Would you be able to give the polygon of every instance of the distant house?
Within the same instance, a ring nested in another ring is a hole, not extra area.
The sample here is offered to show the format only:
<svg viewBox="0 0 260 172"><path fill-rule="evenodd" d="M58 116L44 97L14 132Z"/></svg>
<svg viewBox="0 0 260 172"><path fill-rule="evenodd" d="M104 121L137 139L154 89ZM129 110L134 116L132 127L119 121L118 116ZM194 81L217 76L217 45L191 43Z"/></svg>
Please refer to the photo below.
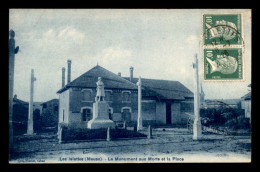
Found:
<svg viewBox="0 0 260 172"><path fill-rule="evenodd" d="M51 100L50 100L41 104L42 110L41 117L41 121L42 127L57 127L58 125L58 121L59 105L59 100L57 99L53 99Z"/></svg>
<svg viewBox="0 0 260 172"><path fill-rule="evenodd" d="M27 131L28 112L28 102L23 101L17 98L16 94L13 99L13 129L14 135L16 135L25 134Z"/></svg>
<svg viewBox="0 0 260 172"><path fill-rule="evenodd" d="M105 99L109 105L109 118L114 121L125 121L130 125L135 124L137 120L138 104L138 89L136 84L138 79L133 77L133 68L130 68L130 77L121 77L121 74L115 74L102 67L97 65L74 80L68 83L64 87L57 91L59 95L59 123L66 123L73 126L82 127L87 127L88 121L92 119L93 115L93 109L92 109L96 94L96 83L99 77L101 77L105 87ZM142 79L142 117L144 125L151 124L181 124L186 123L187 119L184 112L193 112L193 93L181 83L177 81L150 79Z"/></svg>
<svg viewBox="0 0 260 172"><path fill-rule="evenodd" d="M251 92L248 93L242 97L241 98L241 106L243 110L244 108L245 113L245 117L250 119L250 123L251 121Z"/></svg>
<svg viewBox="0 0 260 172"><path fill-rule="evenodd" d="M29 103L24 101L17 98L17 95L14 95L13 102L13 125L14 135L24 134L27 132L27 128L28 116ZM39 129L40 125L40 116L41 108L40 106L41 102L35 102L34 105L33 110L34 110L33 114L34 126L35 131L37 131Z"/></svg>

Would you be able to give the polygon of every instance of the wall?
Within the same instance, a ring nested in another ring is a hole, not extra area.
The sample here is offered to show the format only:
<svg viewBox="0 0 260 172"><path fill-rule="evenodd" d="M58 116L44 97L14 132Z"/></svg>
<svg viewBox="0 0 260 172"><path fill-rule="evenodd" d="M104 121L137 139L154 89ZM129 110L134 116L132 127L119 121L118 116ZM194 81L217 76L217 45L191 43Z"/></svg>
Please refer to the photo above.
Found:
<svg viewBox="0 0 260 172"><path fill-rule="evenodd" d="M171 106L171 113L172 117L171 115L172 124L180 124L181 122L181 118L180 120L181 116L180 109L181 107L180 102L176 101L172 103Z"/></svg>
<svg viewBox="0 0 260 172"><path fill-rule="evenodd" d="M156 102L156 120L157 124L166 124L166 103L164 102Z"/></svg>
<svg viewBox="0 0 260 172"><path fill-rule="evenodd" d="M241 99L241 109L245 109L245 104L244 99Z"/></svg>
<svg viewBox="0 0 260 172"><path fill-rule="evenodd" d="M96 92L96 88L91 89L92 94L90 100L83 100L82 89L76 88L71 88L60 94L59 119L60 123L62 120L62 110L65 109L65 122L69 123L76 126L86 127L88 122L82 122L81 112L82 108L87 107L92 108L95 101ZM110 107L114 108L113 109L112 119L115 121L119 121L123 119L121 117L122 107L130 107L132 112L131 115L131 119L133 123L137 123L138 109L138 97L137 90L111 90L112 92L110 101L107 101ZM142 100L142 111L143 123L155 122L158 124L166 124L166 102L157 102L153 100ZM172 118L172 124L186 124L187 120L185 113L181 111L181 102L176 101L171 104ZM130 101L124 103L122 96L122 91L131 91ZM69 118L67 115L69 112Z"/></svg>
<svg viewBox="0 0 260 172"><path fill-rule="evenodd" d="M250 118L251 120L251 100L245 100L244 102L245 112L245 116L246 118Z"/></svg>
<svg viewBox="0 0 260 172"><path fill-rule="evenodd" d="M180 105L181 105L180 119L179 123L182 124L187 124L187 122L190 117L189 115L193 115L194 113L194 104L193 100L188 100L186 101L182 101Z"/></svg>
<svg viewBox="0 0 260 172"><path fill-rule="evenodd" d="M146 125L154 124L156 121L156 101L152 100L143 100L142 103L142 120L143 126L148 126ZM132 114L132 116L131 121L132 119L132 125L137 124L138 114L138 106L137 104L137 109Z"/></svg>
<svg viewBox="0 0 260 172"><path fill-rule="evenodd" d="M71 90L69 89L65 91L60 94L59 95L59 123L63 122L65 123L69 123L69 99ZM63 119L63 109L64 111L64 122Z"/></svg>

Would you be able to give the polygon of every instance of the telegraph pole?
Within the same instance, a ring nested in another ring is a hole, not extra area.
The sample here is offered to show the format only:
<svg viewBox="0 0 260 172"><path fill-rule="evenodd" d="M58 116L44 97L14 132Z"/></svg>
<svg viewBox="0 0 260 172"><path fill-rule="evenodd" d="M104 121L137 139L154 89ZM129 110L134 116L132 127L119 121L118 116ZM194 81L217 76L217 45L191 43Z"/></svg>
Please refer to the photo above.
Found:
<svg viewBox="0 0 260 172"><path fill-rule="evenodd" d="M10 30L9 33L9 69L9 158L12 154L13 150L13 122L12 124L13 116L13 94L14 76L14 70L15 54L17 54L19 49L19 46L15 47L15 41L14 36L15 38L15 32L12 30Z"/></svg>
<svg viewBox="0 0 260 172"><path fill-rule="evenodd" d="M28 120L27 133L28 135L32 135L34 133L33 124L33 103L34 87L34 83L36 80L36 78L34 76L34 71L35 70L31 69L31 75L30 90L30 100L29 105Z"/></svg>
<svg viewBox="0 0 260 172"><path fill-rule="evenodd" d="M194 116L193 133L193 140L200 140L202 135L201 125L200 114L200 106L199 85L199 79L198 66L199 68L197 55L196 53L194 57L195 63L193 64L194 72Z"/></svg>
<svg viewBox="0 0 260 172"><path fill-rule="evenodd" d="M142 97L142 92L141 85L142 87L141 78L140 76L139 79L137 83L138 89L138 114L137 125L137 129L138 131L142 130L143 127L142 122L142 103L141 105Z"/></svg>

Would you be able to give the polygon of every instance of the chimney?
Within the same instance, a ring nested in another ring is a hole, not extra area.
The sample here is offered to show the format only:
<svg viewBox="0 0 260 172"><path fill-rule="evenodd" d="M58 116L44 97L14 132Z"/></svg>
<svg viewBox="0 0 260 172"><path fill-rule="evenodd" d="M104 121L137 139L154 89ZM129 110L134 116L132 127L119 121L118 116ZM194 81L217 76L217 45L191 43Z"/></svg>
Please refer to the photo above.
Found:
<svg viewBox="0 0 260 172"><path fill-rule="evenodd" d="M130 70L130 81L134 80L133 79L133 69L134 69L131 65Z"/></svg>
<svg viewBox="0 0 260 172"><path fill-rule="evenodd" d="M122 77L121 76L121 72L118 72L118 76Z"/></svg>
<svg viewBox="0 0 260 172"><path fill-rule="evenodd" d="M71 60L67 60L68 66L68 73L67 80L67 84L71 82Z"/></svg>
<svg viewBox="0 0 260 172"><path fill-rule="evenodd" d="M65 67L62 67L62 89L65 85Z"/></svg>

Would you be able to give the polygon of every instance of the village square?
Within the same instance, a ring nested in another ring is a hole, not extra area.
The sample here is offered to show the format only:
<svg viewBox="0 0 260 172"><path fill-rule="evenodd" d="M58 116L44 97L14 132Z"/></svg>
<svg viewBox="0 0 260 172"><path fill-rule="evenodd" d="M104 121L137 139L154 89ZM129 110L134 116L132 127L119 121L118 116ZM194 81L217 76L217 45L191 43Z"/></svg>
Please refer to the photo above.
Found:
<svg viewBox="0 0 260 172"><path fill-rule="evenodd" d="M22 34L10 28L9 45L9 163L16 163L134 163L157 162L161 163L186 162L250 162L251 152L251 82L244 88L245 94L237 98L223 99L206 99L203 82L200 75L202 69L199 64L200 54L194 51L190 66L184 66L192 72L192 81L193 89L188 88L185 84L177 80L157 79L142 77L142 71L133 65L129 66L125 65L124 68L128 68L129 73L124 75L119 71L115 73L103 67L102 63L92 64L91 68L86 68L84 72L77 76L73 74L78 70L70 58L62 58L64 66L59 66L60 85L56 90L56 98L43 102L35 101L34 97L37 92L34 87L40 79L35 72L40 69L30 68L29 101L22 100L14 91L14 73L16 69L15 62L21 52L20 45L16 44L16 34ZM135 69L139 71L137 76L135 73ZM52 88L52 80L48 86ZM164 71L160 71L162 76Z"/></svg>

